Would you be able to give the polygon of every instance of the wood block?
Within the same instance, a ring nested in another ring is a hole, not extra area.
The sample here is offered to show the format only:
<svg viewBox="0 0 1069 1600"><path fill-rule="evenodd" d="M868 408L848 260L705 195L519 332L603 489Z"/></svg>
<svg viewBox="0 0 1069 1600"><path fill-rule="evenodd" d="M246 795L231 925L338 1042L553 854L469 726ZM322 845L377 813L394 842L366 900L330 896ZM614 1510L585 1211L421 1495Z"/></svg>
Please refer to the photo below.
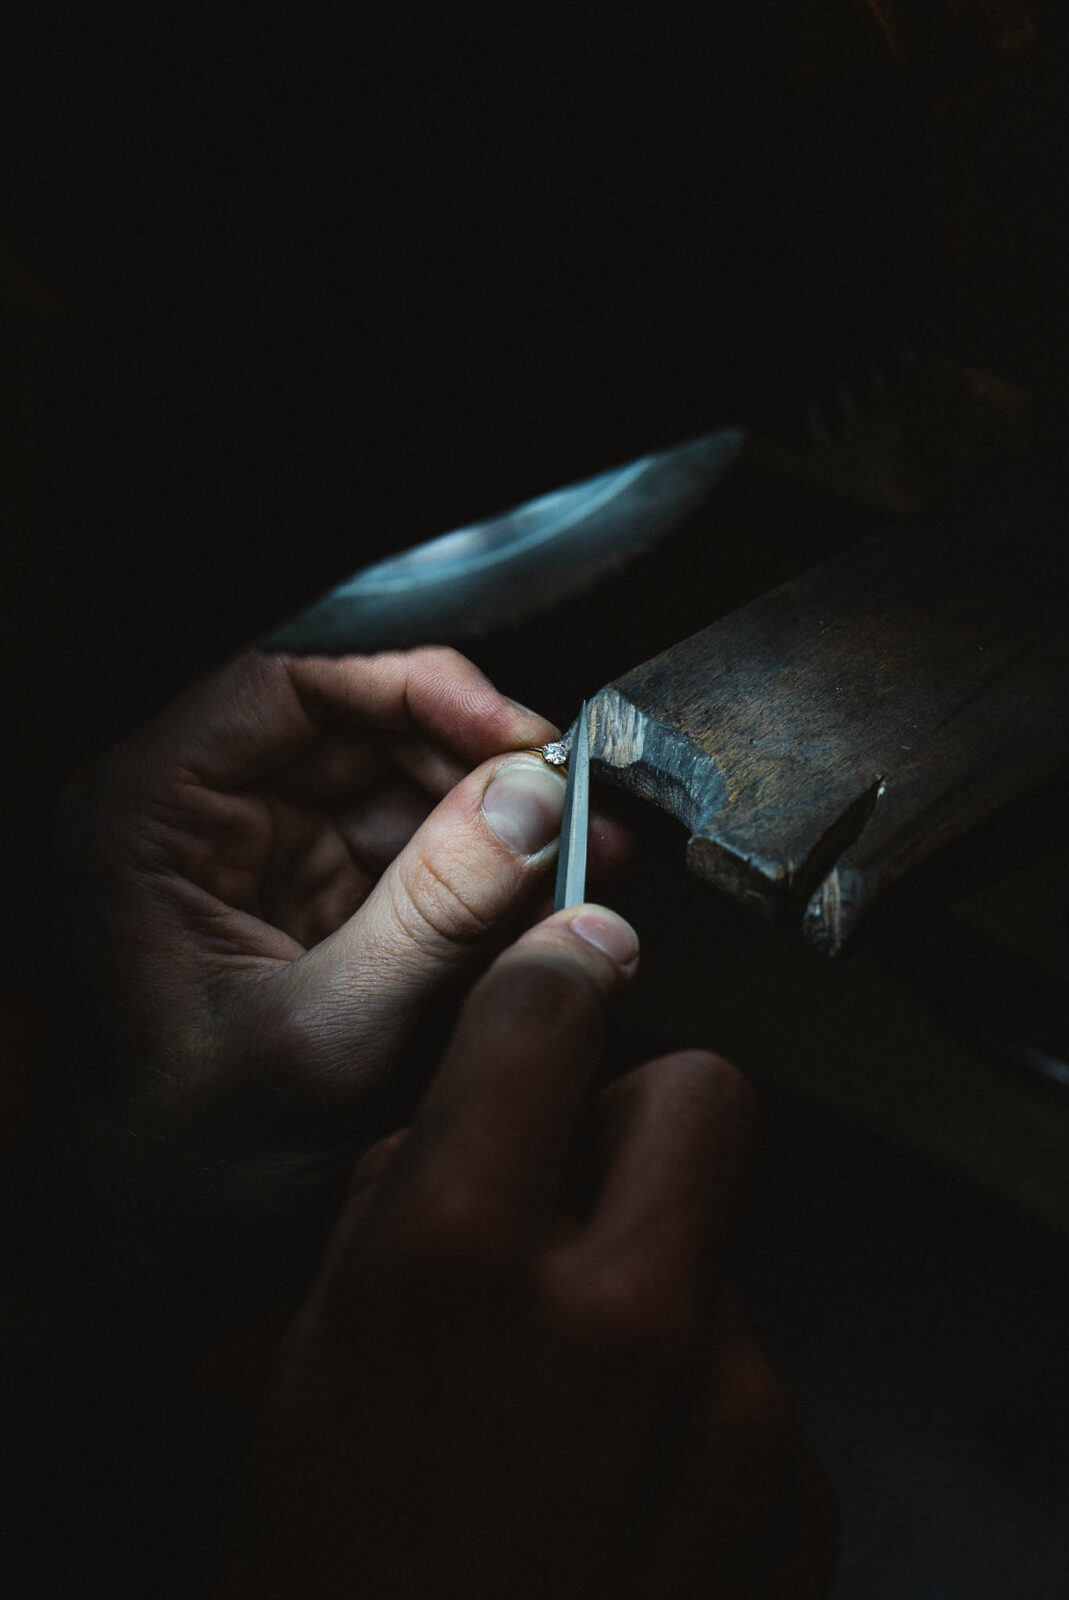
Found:
<svg viewBox="0 0 1069 1600"><path fill-rule="evenodd" d="M695 873L773 916L799 919L806 938L829 955L849 947L876 906L928 881L941 863L964 860L990 878L1014 862L1014 809L1030 795L1060 796L1059 776L1069 768L1069 618L1063 566L1052 554L1061 543L1061 498L1055 495L1041 514L1030 500L1027 519L1012 495L984 493L982 485L970 499L863 541L629 672L595 695L591 708L593 770L676 816L689 831L688 864Z"/></svg>

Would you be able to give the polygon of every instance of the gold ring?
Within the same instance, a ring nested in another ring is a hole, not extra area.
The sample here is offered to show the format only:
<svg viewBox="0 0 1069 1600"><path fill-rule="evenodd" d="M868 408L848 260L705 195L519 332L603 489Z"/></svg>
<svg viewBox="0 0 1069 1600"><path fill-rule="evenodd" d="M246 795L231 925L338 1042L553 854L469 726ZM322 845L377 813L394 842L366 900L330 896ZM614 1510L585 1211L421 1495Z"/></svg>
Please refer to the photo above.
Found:
<svg viewBox="0 0 1069 1600"><path fill-rule="evenodd" d="M550 766L565 773L567 769L569 752L567 746L561 741L551 741L540 747L529 747L522 752L538 755Z"/></svg>

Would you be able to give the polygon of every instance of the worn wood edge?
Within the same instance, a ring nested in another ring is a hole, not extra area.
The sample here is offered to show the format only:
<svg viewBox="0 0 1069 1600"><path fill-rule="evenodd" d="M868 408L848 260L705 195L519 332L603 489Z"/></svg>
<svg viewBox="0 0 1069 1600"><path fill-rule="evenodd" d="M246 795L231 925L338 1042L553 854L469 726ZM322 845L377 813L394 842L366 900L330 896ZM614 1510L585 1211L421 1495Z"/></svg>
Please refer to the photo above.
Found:
<svg viewBox="0 0 1069 1600"><path fill-rule="evenodd" d="M715 831L694 833L687 846L687 862L689 870L753 905L771 920L803 920L823 884L836 877L839 859L857 843L875 811L884 790L884 779L877 775L832 818L823 832L806 850L779 857L749 851ZM854 893L864 900L868 886L863 874L855 873ZM830 943L825 953L833 953Z"/></svg>
<svg viewBox="0 0 1069 1600"><path fill-rule="evenodd" d="M701 828L723 808L728 796L726 780L715 760L697 744L645 713L610 685L598 692L588 704L592 771L598 776L659 807L680 822L691 833Z"/></svg>
<svg viewBox="0 0 1069 1600"><path fill-rule="evenodd" d="M866 876L852 867L836 864L817 885L805 906L802 919L802 933L807 943L826 957L837 958L843 954L856 942L859 929L865 920L868 902L870 898Z"/></svg>
<svg viewBox="0 0 1069 1600"><path fill-rule="evenodd" d="M912 862L907 872L876 875L851 861L852 845L817 886L804 911L802 937L816 951L830 959L849 954L875 934L914 923L919 909L936 915L957 900L979 891L996 879L1028 867L1063 845L1069 834L1069 764L1062 762L1041 782L1008 795L994 811L983 813L947 844L935 839L932 849Z"/></svg>
<svg viewBox="0 0 1069 1600"><path fill-rule="evenodd" d="M598 692L588 704L593 773L670 814L688 830L686 861L688 869L719 889L758 908L768 919L801 918L821 885L833 878L837 859L856 842L872 816L883 791L883 780L877 776L836 815L819 839L802 854L786 859L751 852L716 832L717 821L732 799L725 774L708 750L646 713L611 684ZM827 953L833 953L835 940L813 941Z"/></svg>

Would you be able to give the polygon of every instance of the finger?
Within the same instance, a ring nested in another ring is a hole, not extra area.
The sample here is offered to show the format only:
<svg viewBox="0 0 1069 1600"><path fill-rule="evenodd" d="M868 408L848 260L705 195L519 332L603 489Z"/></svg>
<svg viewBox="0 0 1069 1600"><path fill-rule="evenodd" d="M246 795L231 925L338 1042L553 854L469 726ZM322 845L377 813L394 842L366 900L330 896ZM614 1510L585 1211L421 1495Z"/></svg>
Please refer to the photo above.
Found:
<svg viewBox="0 0 1069 1600"><path fill-rule="evenodd" d="M338 826L330 827L323 817L276 799L269 804L273 826L273 848L265 869L248 883L246 907L307 949L332 934L350 918L366 898L378 874L375 867L361 859ZM233 891L226 893L226 877L220 871L212 888L228 905L242 905Z"/></svg>
<svg viewBox="0 0 1069 1600"><path fill-rule="evenodd" d="M555 1210L560 1174L587 1089L599 1061L606 1004L636 970L639 941L628 923L603 907L582 906L559 913L524 936L495 962L465 1002L451 1045L382 1193L411 1218L417 1235L429 1225L477 1248L488 1232L512 1239L516 1230L548 1226Z"/></svg>
<svg viewBox="0 0 1069 1600"><path fill-rule="evenodd" d="M349 1184L349 1202L361 1201L375 1189L395 1158L397 1152L408 1136L409 1128L402 1128L379 1140L367 1149L353 1168Z"/></svg>
<svg viewBox="0 0 1069 1600"><path fill-rule="evenodd" d="M362 1075L374 1074L394 1057L420 1009L448 983L522 904L547 872L557 849L565 780L536 756L515 756L482 766L448 794L389 865L354 917L273 981L272 992L261 999L289 1014L315 1018L319 1040L328 1047L333 1029L332 1069L343 1089L352 1063L359 1061Z"/></svg>
<svg viewBox="0 0 1069 1600"><path fill-rule="evenodd" d="M462 760L430 739L412 735L407 735L394 740L390 746L391 758L398 768L409 776L430 796L439 800L471 771L471 762Z"/></svg>
<svg viewBox="0 0 1069 1600"><path fill-rule="evenodd" d="M588 1272L598 1273L622 1263L641 1274L651 1300L678 1301L684 1319L697 1325L714 1279L712 1267L735 1202L755 1121L754 1099L744 1080L730 1064L707 1052L690 1051L655 1060L621 1078L599 1096L592 1109L599 1144L598 1159L603 1171L600 1192L586 1227L574 1246Z"/></svg>
<svg viewBox="0 0 1069 1600"><path fill-rule="evenodd" d="M270 870L259 889L260 912L308 949L339 929L363 904L376 881L424 823L433 805L422 788L402 774L391 772L349 805L333 807L329 814L334 829L326 828L324 818L301 810L289 816L284 848L282 829L278 828ZM276 802L276 821L283 817Z"/></svg>
<svg viewBox="0 0 1069 1600"><path fill-rule="evenodd" d="M280 658L306 713L318 724L356 716L376 727L395 731L422 730L470 762L479 762L493 754L525 745L540 746L557 733L546 719L502 695L475 664L449 647L431 646L408 651L336 660L324 657Z"/></svg>
<svg viewBox="0 0 1069 1600"><path fill-rule="evenodd" d="M230 788L257 781L298 755L321 732L349 724L397 733L420 729L471 763L510 748L541 744L554 734L551 723L502 696L476 666L451 649L433 647L406 652L338 658L294 658L253 652L238 659L213 678L191 688L133 743L166 754L169 779L177 766L208 787Z"/></svg>
<svg viewBox="0 0 1069 1600"><path fill-rule="evenodd" d="M314 1326L327 1299L333 1294L333 1279L344 1278L346 1261L352 1248L352 1241L376 1198L384 1178L391 1170L401 1149L409 1138L410 1128L403 1127L375 1142L365 1150L351 1171L345 1205L328 1242L316 1285L304 1308L302 1322L305 1327Z"/></svg>
<svg viewBox="0 0 1069 1600"><path fill-rule="evenodd" d="M324 732L296 757L272 772L268 781L271 793L305 804L325 804L353 796L398 769L415 781L426 794L437 800L463 779L472 766L427 737L416 734L391 734L371 729L365 725L354 725L338 733Z"/></svg>
<svg viewBox="0 0 1069 1600"><path fill-rule="evenodd" d="M622 1600L651 1600L662 1595L736 1594L735 1580L748 1562L747 1543L764 1519L796 1449L795 1411L776 1375L740 1328L728 1327L714 1347L714 1357L698 1389L689 1415L678 1420L673 1436L659 1442L658 1472L648 1474L646 1504L638 1508L643 1520L630 1557ZM715 1571L721 1583L708 1588L710 1571ZM766 1577L775 1553L770 1548Z"/></svg>
<svg viewBox="0 0 1069 1600"><path fill-rule="evenodd" d="M351 804L335 808L332 814L336 825L351 854L370 875L377 877L404 848L427 819L433 804L421 787L401 774L391 774L381 780Z"/></svg>
<svg viewBox="0 0 1069 1600"><path fill-rule="evenodd" d="M270 773L265 785L271 793L289 801L305 805L329 802L355 794L378 781L392 768L392 757L386 740L367 728L355 725L335 732L322 730L290 760L284 762Z"/></svg>

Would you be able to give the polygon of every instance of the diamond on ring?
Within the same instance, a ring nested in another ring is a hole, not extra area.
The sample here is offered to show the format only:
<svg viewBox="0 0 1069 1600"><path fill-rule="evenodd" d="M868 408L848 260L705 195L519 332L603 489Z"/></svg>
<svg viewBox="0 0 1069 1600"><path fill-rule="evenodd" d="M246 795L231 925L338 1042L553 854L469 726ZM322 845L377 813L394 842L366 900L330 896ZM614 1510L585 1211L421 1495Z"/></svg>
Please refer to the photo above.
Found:
<svg viewBox="0 0 1069 1600"><path fill-rule="evenodd" d="M552 766L562 767L567 765L569 752L566 744L561 741L552 741L542 746L540 752L544 760Z"/></svg>

